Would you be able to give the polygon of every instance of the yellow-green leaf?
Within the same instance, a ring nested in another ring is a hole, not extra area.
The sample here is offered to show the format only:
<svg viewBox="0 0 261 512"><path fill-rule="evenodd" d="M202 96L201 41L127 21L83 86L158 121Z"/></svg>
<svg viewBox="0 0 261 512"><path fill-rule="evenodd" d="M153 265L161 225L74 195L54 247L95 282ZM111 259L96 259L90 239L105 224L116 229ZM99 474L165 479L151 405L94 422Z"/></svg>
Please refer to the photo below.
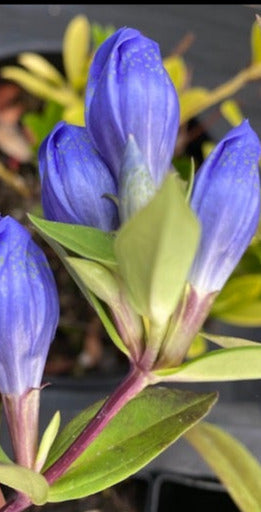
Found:
<svg viewBox="0 0 261 512"><path fill-rule="evenodd" d="M207 351L207 344L206 340L204 336L200 334L198 334L193 341L187 353L187 357L188 359L192 359L199 356L203 354Z"/></svg>
<svg viewBox="0 0 261 512"><path fill-rule="evenodd" d="M44 476L31 470L16 464L4 464L0 463L0 483L21 492L25 494L29 497L33 504L38 505L42 505L47 502L49 486Z"/></svg>
<svg viewBox="0 0 261 512"><path fill-rule="evenodd" d="M261 346L252 346L239 346L234 348L220 349L213 351L184 363L180 367L163 369L153 372L163 380L178 382L205 382L242 380L261 379Z"/></svg>
<svg viewBox="0 0 261 512"><path fill-rule="evenodd" d="M172 56L166 57L163 61L164 66L170 77L177 91L178 92L182 91L187 83L188 77L188 72L187 67L183 58L179 56L174 55Z"/></svg>
<svg viewBox="0 0 261 512"><path fill-rule="evenodd" d="M248 449L239 441L219 427L205 422L202 422L191 429L185 435L186 439L209 465L223 483L232 498L242 512L260 512L261 508L261 466L258 461Z"/></svg>
<svg viewBox="0 0 261 512"><path fill-rule="evenodd" d="M220 318L221 320L244 326L257 326L261 325L261 274L245 274L247 275L238 276L231 278L226 284L218 296L211 310L211 315Z"/></svg>
<svg viewBox="0 0 261 512"><path fill-rule="evenodd" d="M200 87L194 87L188 89L179 94L180 106L180 124L182 124L190 119L195 115L199 113L205 109L205 105L207 105L209 98L209 92L206 88Z"/></svg>
<svg viewBox="0 0 261 512"><path fill-rule="evenodd" d="M75 90L79 90L84 86L87 77L85 76L87 56L88 55L90 40L90 25L86 16L82 15L78 15L73 18L66 29L63 40L63 59L65 71L69 81Z"/></svg>
<svg viewBox="0 0 261 512"><path fill-rule="evenodd" d="M65 79L61 73L45 58L39 54L31 52L25 52L18 55L18 62L34 74L50 82L55 85L60 86L65 86Z"/></svg>
<svg viewBox="0 0 261 512"><path fill-rule="evenodd" d="M220 110L224 118L233 126L237 126L242 123L243 119L244 119L243 115L236 101L230 99L221 103L220 108Z"/></svg>
<svg viewBox="0 0 261 512"><path fill-rule="evenodd" d="M115 239L115 253L119 266L119 270L125 284L131 304L137 313L148 318L158 324L163 324L174 310L184 287L187 275L197 248L199 237L199 224L195 216L187 203L179 181L172 172L165 180L162 186L149 203L134 215L121 227Z"/></svg>
<svg viewBox="0 0 261 512"><path fill-rule="evenodd" d="M40 471L44 464L48 455L50 449L58 432L60 424L60 419L61 419L59 410L57 411L52 418L49 424L45 430L43 434L37 454L35 462L35 470Z"/></svg>
<svg viewBox="0 0 261 512"><path fill-rule="evenodd" d="M252 63L260 63L261 61L261 28L260 24L257 19L253 24L251 30L251 53Z"/></svg>
<svg viewBox="0 0 261 512"><path fill-rule="evenodd" d="M201 332L200 335L207 340L208 340L214 343L223 348L231 348L249 346L261 346L261 343L250 340L249 340L242 338L225 336L215 335L211 333L203 332Z"/></svg>
<svg viewBox="0 0 261 512"><path fill-rule="evenodd" d="M63 88L52 85L44 79L35 76L31 73L23 69L16 66L6 66L1 69L1 76L6 79L13 80L30 93L42 99L47 100L51 100L55 101L59 104L66 106L75 101L75 93L68 88L63 87Z"/></svg>

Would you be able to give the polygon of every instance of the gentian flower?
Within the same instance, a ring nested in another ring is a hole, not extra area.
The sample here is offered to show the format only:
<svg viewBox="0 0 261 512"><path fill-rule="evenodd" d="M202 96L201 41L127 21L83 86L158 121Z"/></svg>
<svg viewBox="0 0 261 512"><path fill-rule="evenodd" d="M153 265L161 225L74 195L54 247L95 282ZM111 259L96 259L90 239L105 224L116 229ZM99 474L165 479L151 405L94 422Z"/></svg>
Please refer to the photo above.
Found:
<svg viewBox="0 0 261 512"><path fill-rule="evenodd" d="M59 122L42 144L39 153L39 167L41 183L43 209L46 218L50 220L93 226L107 231L116 229L119 225L118 213L112 198L115 194L118 198L120 218L122 222L148 201L151 195L136 183L132 183L134 167L136 171L135 178L142 175L144 183L149 184L152 193L159 187L170 168L179 124L179 105L176 91L164 67L157 43L143 36L139 31L128 28L122 28L105 41L95 55L90 71L86 95L86 129ZM135 197L131 192L135 187Z"/></svg>
<svg viewBox="0 0 261 512"><path fill-rule="evenodd" d="M191 206L200 222L201 226L201 240L188 277L189 288L181 299L178 310L174 313L167 338L162 346L158 360L158 367L174 366L180 364L184 358L190 345L204 322L218 293L232 273L249 244L257 229L260 216L260 187L259 168L258 164L261 153L260 141L246 119L238 126L229 131L208 157L196 174L191 200Z"/></svg>
<svg viewBox="0 0 261 512"><path fill-rule="evenodd" d="M110 37L97 51L90 70L86 93L86 125L79 134L85 131L88 135L76 136L77 128L61 125L52 132L42 146L40 153L40 169L42 184L42 196L49 219L67 222L72 222L71 207L86 225L102 228L95 215L95 200L104 219L104 201L113 196L117 197L119 219L115 224L109 218L106 230L114 229L147 204L157 191L167 174L173 171L171 165L179 123L179 109L176 91L163 65L157 44L134 29L122 28ZM260 142L248 122L244 121L241 125L233 129L226 135L196 174L190 205L201 225L201 240L178 307L162 330L166 335L160 347L156 364L160 366L178 365L183 359L192 341L209 313L213 300L235 268L256 230L260 212L260 189L258 163L260 155ZM92 207L85 216L81 216L82 200L76 186L72 186L74 161L78 162L82 158L82 165L77 169L82 176L81 187L85 188L86 200ZM54 142L57 134L64 140L61 146ZM96 158L104 171L95 171ZM114 187L108 186L113 178Z"/></svg>
<svg viewBox="0 0 261 512"><path fill-rule="evenodd" d="M155 184L159 186L171 165L179 123L179 106L177 94L170 78L163 65L158 44L154 41L144 36L137 30L130 28L121 28L110 37L97 51L90 70L86 92L86 126L96 148L116 178L119 177L123 155L130 134L134 137Z"/></svg>
<svg viewBox="0 0 261 512"><path fill-rule="evenodd" d="M0 390L2 394L12 394L21 396L30 389L40 387L44 368L50 344L54 337L59 317L58 295L53 275L43 252L32 239L30 233L12 217L7 216L0 219Z"/></svg>
<svg viewBox="0 0 261 512"><path fill-rule="evenodd" d="M93 226L106 231L118 227L118 216L116 206L105 194L116 195L116 187L114 179L106 165L99 156L90 141L86 129L81 127L70 125L64 122L60 122L55 127L50 135L45 139L40 148L39 155L39 168L42 192L42 204L45 216L49 220Z"/></svg>
<svg viewBox="0 0 261 512"><path fill-rule="evenodd" d="M189 280L194 287L205 292L220 291L242 256L250 242L257 228L260 214L260 186L258 164L260 153L260 141L246 119L241 125L232 129L222 140L203 164L196 175L191 201L191 206L200 221L202 228L202 234L199 248L190 273Z"/></svg>

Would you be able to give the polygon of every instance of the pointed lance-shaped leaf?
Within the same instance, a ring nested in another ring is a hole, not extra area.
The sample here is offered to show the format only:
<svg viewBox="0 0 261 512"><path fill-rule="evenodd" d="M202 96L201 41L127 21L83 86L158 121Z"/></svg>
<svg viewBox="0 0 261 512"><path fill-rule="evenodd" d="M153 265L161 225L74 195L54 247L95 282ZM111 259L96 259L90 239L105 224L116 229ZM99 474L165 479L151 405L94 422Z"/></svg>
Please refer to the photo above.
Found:
<svg viewBox="0 0 261 512"><path fill-rule="evenodd" d="M40 386L43 372L50 344L54 337L59 317L58 295L53 275L43 252L33 241L29 232L15 220L7 216L0 219L0 387L1 393L21 395L30 388L36 388Z"/></svg>
<svg viewBox="0 0 261 512"><path fill-rule="evenodd" d="M97 153L93 146L90 142L85 128L67 124L60 121L41 145L39 153L39 168L41 183L41 191L44 214L47 219L61 222L85 225L95 227L108 231L116 228L118 224L118 217L116 207L112 200L103 196L107 194L116 195L116 189L114 180L109 170Z"/></svg>
<svg viewBox="0 0 261 512"><path fill-rule="evenodd" d="M120 229L115 240L115 253L119 266L119 270L123 279L132 306L139 314L147 317L157 324L163 325L167 320L177 305L184 287L189 270L197 248L199 237L199 225L195 216L187 203L179 181L173 173L169 173L162 185L150 202L127 221Z"/></svg>
<svg viewBox="0 0 261 512"><path fill-rule="evenodd" d="M241 125L232 129L215 148L196 174L191 202L191 207L197 215L202 226L201 241L190 274L190 282L197 288L207 292L220 290L236 266L251 240L257 228L260 212L260 186L258 162L260 155L260 141L246 119Z"/></svg>
<svg viewBox="0 0 261 512"><path fill-rule="evenodd" d="M120 29L104 42L97 51L90 69L86 93L86 125L94 144L116 177L119 173L124 150L130 133L134 136L155 183L159 185L168 171L171 163L179 124L179 107L177 94L168 74L164 68L158 44L152 40L144 36L137 30L125 27Z"/></svg>

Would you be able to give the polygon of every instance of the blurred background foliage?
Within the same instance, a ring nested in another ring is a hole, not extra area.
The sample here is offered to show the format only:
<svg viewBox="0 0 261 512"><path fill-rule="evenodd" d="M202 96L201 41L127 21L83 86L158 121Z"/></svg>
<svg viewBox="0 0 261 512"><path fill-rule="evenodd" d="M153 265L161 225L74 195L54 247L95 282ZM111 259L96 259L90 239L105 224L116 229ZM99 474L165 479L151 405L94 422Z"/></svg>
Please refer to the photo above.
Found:
<svg viewBox="0 0 261 512"><path fill-rule="evenodd" d="M47 58L39 53L23 52L18 55L16 64L3 66L0 70L2 86L19 86L27 96L27 108L18 110L15 101L9 103L16 113L11 119L16 122L16 131L12 134L18 136L17 125L19 129L19 144L7 144L3 143L0 135L0 150L9 157L0 161L0 179L29 201L33 195L35 200L28 209L39 215L40 210L39 189L32 191L35 181L30 185L20 172L13 172L21 163L29 163L37 170L37 152L42 141L58 121L63 120L76 125L84 125L84 96L88 73L95 51L116 29L111 25L103 26L97 23L90 23L86 15L76 15L69 23L64 33L60 60ZM260 18L256 15L256 19L250 28L249 39L249 63L228 81L210 89L193 85L193 72L186 62L186 52L193 43L193 34L189 33L177 44L175 50L164 59L164 64L177 90L180 103L180 128L173 162L176 170L184 181L189 180L192 156L196 170L214 147L216 142L208 134L205 126L197 117L215 105L219 112L231 126L236 126L247 116L247 112L243 112L233 96L251 81L261 80L261 35ZM249 247L232 275L214 303L210 316L228 323L244 327L261 327L261 322L261 224ZM189 353L189 357L194 357L206 350L206 341L198 335ZM10 109L7 127L10 127Z"/></svg>

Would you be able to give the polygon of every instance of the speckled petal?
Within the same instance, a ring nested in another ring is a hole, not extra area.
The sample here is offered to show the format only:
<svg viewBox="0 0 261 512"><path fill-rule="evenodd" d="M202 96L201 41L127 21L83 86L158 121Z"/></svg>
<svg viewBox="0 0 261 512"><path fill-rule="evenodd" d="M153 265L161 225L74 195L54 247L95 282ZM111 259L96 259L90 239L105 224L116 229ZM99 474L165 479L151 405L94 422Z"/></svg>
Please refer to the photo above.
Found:
<svg viewBox="0 0 261 512"><path fill-rule="evenodd" d="M171 164L179 123L179 107L178 98L174 87L163 65L159 48L157 43L141 34L138 30L127 28L121 28L106 41L97 52L90 70L86 94L86 124L93 142L99 152L117 178L119 174L124 151L129 135L133 135L137 143L156 185L161 183Z"/></svg>
<svg viewBox="0 0 261 512"><path fill-rule="evenodd" d="M29 232L12 217L7 216L0 219L0 389L1 393L9 394L13 393L21 395L30 388L40 386L48 351L55 334L59 317L59 308L58 295L54 278L43 251L33 241Z"/></svg>
<svg viewBox="0 0 261 512"><path fill-rule="evenodd" d="M111 199L105 198L104 194L116 195L116 186L111 173L90 142L86 129L78 126L70 125L64 122L59 122L41 145L39 153L39 169L41 181L41 192L43 209L46 218L50 220L90 226L108 231L116 228L118 224L117 208Z"/></svg>
<svg viewBox="0 0 261 512"><path fill-rule="evenodd" d="M260 141L246 119L240 126L232 129L216 147L197 173L191 200L191 205L202 225L202 233L200 245L190 275L190 282L197 288L209 292L220 290L236 266L249 244L257 228L260 212L260 186L258 162L260 157Z"/></svg>

